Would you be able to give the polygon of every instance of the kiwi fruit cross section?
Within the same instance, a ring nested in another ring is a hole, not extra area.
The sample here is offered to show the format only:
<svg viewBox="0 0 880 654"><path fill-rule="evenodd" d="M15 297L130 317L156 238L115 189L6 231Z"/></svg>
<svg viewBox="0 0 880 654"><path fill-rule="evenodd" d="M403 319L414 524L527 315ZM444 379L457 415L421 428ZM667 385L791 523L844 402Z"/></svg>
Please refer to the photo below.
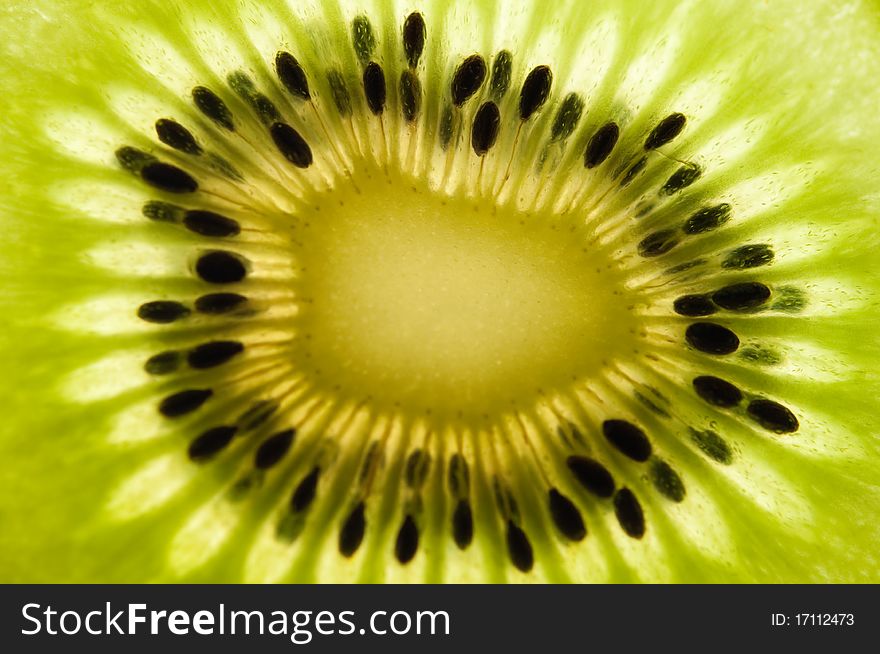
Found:
<svg viewBox="0 0 880 654"><path fill-rule="evenodd" d="M3 248L25 273L10 292L40 296L21 305L21 354L3 344L25 379L17 398L51 395L39 446L20 443L37 418L18 418L18 455L32 510L16 554L20 579L252 581L784 581L877 579L878 453L876 418L866 403L876 388L876 246L877 164L864 162L880 131L864 81L878 30L848 18L838 27L865 61L849 58L833 34L817 34L836 7L715 2L599 3L377 2L144 3L111 9L70 2L71 26L41 16L22 17L34 34L68 33L82 49L34 74L40 92L21 82L23 129L40 133L35 143L14 145L24 163L7 200L25 225ZM38 201L31 218L15 205L30 192ZM814 88L860 99L832 118L842 102ZM770 33L789 13L797 26L777 37Z"/></svg>

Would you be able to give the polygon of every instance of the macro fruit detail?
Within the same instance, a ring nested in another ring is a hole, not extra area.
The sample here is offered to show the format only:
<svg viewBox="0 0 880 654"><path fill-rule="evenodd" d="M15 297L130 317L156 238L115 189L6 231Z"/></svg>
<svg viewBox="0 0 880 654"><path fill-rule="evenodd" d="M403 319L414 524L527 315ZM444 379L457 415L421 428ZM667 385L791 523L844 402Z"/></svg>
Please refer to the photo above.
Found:
<svg viewBox="0 0 880 654"><path fill-rule="evenodd" d="M283 2L144 1L128 6L72 1L13 4L0 19L3 73L10 87L2 124L4 327L0 337L7 407L0 445L6 464L1 577L9 581L713 582L878 581L880 479L877 227L880 177L872 155L880 145L878 16L869 3L603 2Z"/></svg>

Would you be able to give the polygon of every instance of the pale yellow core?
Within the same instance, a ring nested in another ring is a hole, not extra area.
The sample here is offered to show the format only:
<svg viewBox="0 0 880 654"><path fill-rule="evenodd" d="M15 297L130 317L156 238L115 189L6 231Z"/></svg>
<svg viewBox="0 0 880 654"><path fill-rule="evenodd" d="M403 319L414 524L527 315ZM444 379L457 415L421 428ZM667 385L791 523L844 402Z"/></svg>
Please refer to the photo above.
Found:
<svg viewBox="0 0 880 654"><path fill-rule="evenodd" d="M538 402L544 392L560 390L598 375L607 362L633 349L635 324L617 266L608 254L590 248L585 230L574 215L526 214L485 199L447 197L412 179L375 171L359 174L354 181L360 193L346 179L303 216L296 238L299 243L301 311L298 321L297 361L319 385L349 398L361 398L411 411L445 415L489 415Z"/></svg>

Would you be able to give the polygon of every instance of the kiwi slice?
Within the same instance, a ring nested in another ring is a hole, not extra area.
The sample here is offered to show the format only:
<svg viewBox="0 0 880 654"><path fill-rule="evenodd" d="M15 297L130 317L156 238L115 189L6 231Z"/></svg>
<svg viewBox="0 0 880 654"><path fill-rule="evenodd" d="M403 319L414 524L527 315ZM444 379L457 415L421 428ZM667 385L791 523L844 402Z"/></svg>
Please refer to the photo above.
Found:
<svg viewBox="0 0 880 654"><path fill-rule="evenodd" d="M305 1L100 3L47 0L12 3L0 16L0 67L7 97L2 114L2 423L1 573L5 581L507 581L600 582L878 581L879 501L877 247L880 40L874 8L851 2L463 2Z"/></svg>

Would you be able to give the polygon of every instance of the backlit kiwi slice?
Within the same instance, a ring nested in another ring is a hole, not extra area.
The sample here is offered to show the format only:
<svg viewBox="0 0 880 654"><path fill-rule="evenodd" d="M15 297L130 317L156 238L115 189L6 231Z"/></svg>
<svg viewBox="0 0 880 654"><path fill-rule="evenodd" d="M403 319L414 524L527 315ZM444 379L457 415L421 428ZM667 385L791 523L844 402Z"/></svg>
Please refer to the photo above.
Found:
<svg viewBox="0 0 880 654"><path fill-rule="evenodd" d="M466 2L305 1L97 3L49 0L8 5L0 19L0 61L6 101L0 119L3 410L2 578L7 581L878 581L878 507L878 266L880 45L875 8L856 2Z"/></svg>

